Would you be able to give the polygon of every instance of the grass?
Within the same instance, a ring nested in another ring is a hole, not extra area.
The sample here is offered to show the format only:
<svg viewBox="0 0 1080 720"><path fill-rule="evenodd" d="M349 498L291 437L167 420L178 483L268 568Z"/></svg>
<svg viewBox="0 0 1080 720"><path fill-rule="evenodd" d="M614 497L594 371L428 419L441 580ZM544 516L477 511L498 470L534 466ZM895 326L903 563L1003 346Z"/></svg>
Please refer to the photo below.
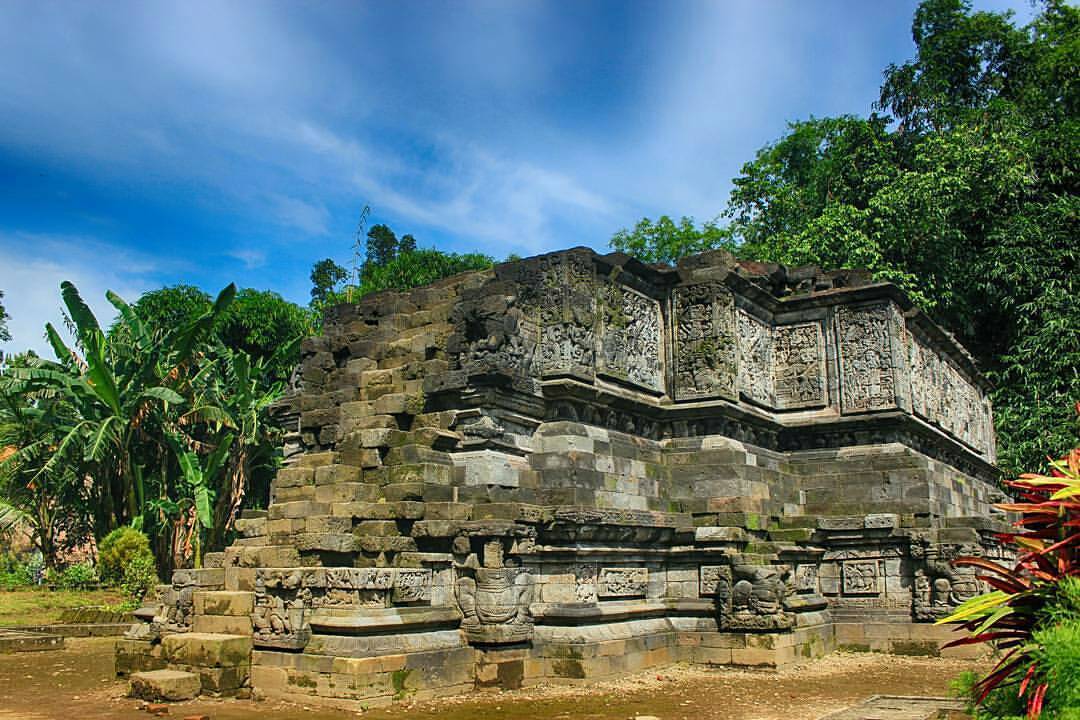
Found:
<svg viewBox="0 0 1080 720"><path fill-rule="evenodd" d="M117 605L125 599L122 593L117 589L79 591L75 590L52 590L35 588L9 591L0 591L0 626L31 626L57 623L63 610L85 606Z"/></svg>

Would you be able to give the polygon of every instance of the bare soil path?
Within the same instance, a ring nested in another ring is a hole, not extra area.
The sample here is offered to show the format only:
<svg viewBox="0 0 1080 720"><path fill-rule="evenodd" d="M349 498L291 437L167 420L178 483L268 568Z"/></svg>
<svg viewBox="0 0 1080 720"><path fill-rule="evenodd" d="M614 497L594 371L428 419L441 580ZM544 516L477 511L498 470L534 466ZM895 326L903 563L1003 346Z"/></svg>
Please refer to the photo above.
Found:
<svg viewBox="0 0 1080 720"><path fill-rule="evenodd" d="M877 694L947 696L949 683L959 672L973 667L971 661L864 654L837 654L803 668L778 672L708 670L680 666L586 687L545 687L512 692L477 694L422 703L407 702L361 713L366 720L464 720L468 719L513 720L540 718L555 720L626 720L649 714L665 720L815 720ZM140 702L123 697L127 686L113 677L111 639L69 639L65 650L0 656L0 720L111 720L151 718L138 709ZM274 702L201 699L172 705L169 717L177 719L206 714L213 720L328 720L349 717L349 713Z"/></svg>

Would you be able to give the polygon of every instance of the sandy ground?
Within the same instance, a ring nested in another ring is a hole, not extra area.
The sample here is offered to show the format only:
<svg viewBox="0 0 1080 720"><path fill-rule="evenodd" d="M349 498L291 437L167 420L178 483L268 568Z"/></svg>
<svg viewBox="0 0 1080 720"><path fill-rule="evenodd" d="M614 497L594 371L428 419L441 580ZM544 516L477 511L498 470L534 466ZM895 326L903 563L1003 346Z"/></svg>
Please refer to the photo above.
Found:
<svg viewBox="0 0 1080 720"><path fill-rule="evenodd" d="M972 661L865 654L836 654L805 667L779 672L698 669L680 666L586 687L547 686L511 692L492 692L419 703L402 703L361 713L370 720L463 720L470 718L505 720L526 718L612 720L630 720L638 715L653 715L665 720L814 720L878 694L947 696L949 683L959 672L973 667ZM126 684L113 678L111 639L69 639L65 650L0 656L0 720L114 720L152 717L139 710L140 702L124 697ZM351 713L267 701L201 700L172 704L169 717L180 719L206 714L213 720L286 720L294 718L317 720L346 717Z"/></svg>

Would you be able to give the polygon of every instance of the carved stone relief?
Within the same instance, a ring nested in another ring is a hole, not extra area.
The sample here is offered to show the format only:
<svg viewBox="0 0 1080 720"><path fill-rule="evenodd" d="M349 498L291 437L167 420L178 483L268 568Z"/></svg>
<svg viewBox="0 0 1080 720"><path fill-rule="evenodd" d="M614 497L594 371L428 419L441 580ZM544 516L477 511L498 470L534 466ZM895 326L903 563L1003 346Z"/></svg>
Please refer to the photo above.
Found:
<svg viewBox="0 0 1080 720"><path fill-rule="evenodd" d="M824 352L825 354L824 335L820 322L775 327L774 352L774 383L777 409L793 409L822 406L826 404L825 390L826 386Z"/></svg>
<svg viewBox="0 0 1080 720"><path fill-rule="evenodd" d="M505 643L526 641L532 635L533 619L529 608L533 594L533 581L530 573L521 568L506 567L502 568L477 568L472 576L465 575L459 578L456 585L457 599L463 615L462 627L472 642Z"/></svg>
<svg viewBox="0 0 1080 720"><path fill-rule="evenodd" d="M663 382L660 356L661 336L660 308L658 302L612 281L602 287L600 313L601 327L598 371L656 392L663 392Z"/></svg>
<svg viewBox="0 0 1080 720"><path fill-rule="evenodd" d="M773 371L774 348L771 327L743 311L737 311L739 350L739 388L741 395L752 401L770 407L775 405L775 397Z"/></svg>
<svg viewBox="0 0 1080 720"><path fill-rule="evenodd" d="M646 595L648 583L648 570L644 568L602 568L599 573L597 585L597 593L600 598L633 597L640 597Z"/></svg>
<svg viewBox="0 0 1080 720"><path fill-rule="evenodd" d="M790 573L790 567L783 565L768 566L746 565L737 565L732 568L732 582L728 607L721 606L721 624L724 629L749 630L770 630L791 628L794 623L793 615L784 611L784 600L788 593L787 577Z"/></svg>
<svg viewBox="0 0 1080 720"><path fill-rule="evenodd" d="M981 556L985 553L980 546L931 543L922 538L913 538L910 555L916 563L914 578L912 610L915 619L919 621L935 621L953 612L959 605L983 592L983 585L976 576L976 569L968 567L953 567L952 561L961 556Z"/></svg>
<svg viewBox="0 0 1080 720"><path fill-rule="evenodd" d="M575 595L578 602L585 603L595 603L598 597L597 592L597 568L595 564L587 563L582 563L570 567L575 577Z"/></svg>
<svg viewBox="0 0 1080 720"><path fill-rule="evenodd" d="M911 370L911 391L913 412L970 446L985 454L991 445L992 425L988 404L983 393L949 360L909 332L906 338L906 346L909 366Z"/></svg>
<svg viewBox="0 0 1080 720"><path fill-rule="evenodd" d="M895 380L890 331L892 324L892 312L889 303L858 308L839 307L836 314L840 356L841 392L842 411L849 413L895 408L896 404Z"/></svg>
<svg viewBox="0 0 1080 720"><path fill-rule="evenodd" d="M307 624L311 607L311 590L302 586L302 574L299 570L290 572L273 572L258 570L256 574L254 608L251 618L253 629L253 642L258 647L285 649L299 649L304 647L310 638L311 632Z"/></svg>
<svg viewBox="0 0 1080 720"><path fill-rule="evenodd" d="M462 625L470 641L486 643L509 643L526 641L532 636L533 620L530 608L534 591L533 576L524 568L512 565L504 557L504 545L501 539L493 538L484 543L482 559L483 566L472 570L463 569L455 585L457 601L463 616Z"/></svg>
<svg viewBox="0 0 1080 720"><path fill-rule="evenodd" d="M730 566L701 566L699 570L699 594L706 597L711 596L720 596L725 597L729 596L732 579L732 571Z"/></svg>
<svg viewBox="0 0 1080 720"><path fill-rule="evenodd" d="M721 397L736 399L736 390L738 358L734 300L731 291L717 282L710 282L676 288L674 292L673 309L675 328L675 399L685 400Z"/></svg>
<svg viewBox="0 0 1080 720"><path fill-rule="evenodd" d="M842 582L842 593L847 594L879 594L878 571L878 562L874 560L849 560L843 562L841 566Z"/></svg>
<svg viewBox="0 0 1080 720"><path fill-rule="evenodd" d="M818 566L814 564L802 564L797 567L795 575L795 588L797 592L804 593L815 593L819 591L818 574Z"/></svg>
<svg viewBox="0 0 1080 720"><path fill-rule="evenodd" d="M566 374L591 375L595 367L595 282L592 262L582 257L566 255L557 257L550 263L542 267L539 278L539 324L541 329L540 360L541 373L546 376Z"/></svg>

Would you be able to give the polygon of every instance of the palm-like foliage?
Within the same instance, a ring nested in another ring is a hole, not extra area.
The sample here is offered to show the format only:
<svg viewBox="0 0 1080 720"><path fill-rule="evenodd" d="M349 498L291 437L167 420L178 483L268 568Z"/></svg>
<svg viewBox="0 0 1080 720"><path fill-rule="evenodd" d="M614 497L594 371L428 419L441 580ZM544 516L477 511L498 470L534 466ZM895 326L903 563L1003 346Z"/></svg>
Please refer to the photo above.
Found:
<svg viewBox="0 0 1080 720"><path fill-rule="evenodd" d="M1064 579L1080 577L1080 447L1061 460L1051 462L1051 475L1025 474L1009 484L1018 495L1018 502L998 505L1000 509L1021 514L1016 524L1021 531L1001 536L1021 553L1012 568L980 558L960 558L953 564L975 567L988 573L979 576L995 590L967 601L940 623L957 623L970 635L947 645L952 646L979 643L992 643L1005 653L993 670L976 685L976 701L981 703L994 689L1013 686L1020 697L1027 699L1028 718L1038 718L1049 693L1055 692L1039 662L1039 647L1034 634L1054 623L1054 608L1058 605Z"/></svg>
<svg viewBox="0 0 1080 720"><path fill-rule="evenodd" d="M254 470L273 459L274 430L264 422L270 404L281 395L281 387L269 382L264 361L252 364L247 355L213 338L213 331L235 296L233 284L224 289L207 312L175 328L151 328L134 308L112 293L107 295L120 317L106 334L71 282L60 286L77 342L70 348L50 324L45 331L58 359L49 361L34 358L5 370L0 387L0 396L19 412L0 415L0 429L8 428L9 440L0 435L0 447L13 447L14 454L0 466L18 470L23 481L39 489L71 472L86 489L97 536L126 523L138 523L158 538L158 559L167 563L197 561L204 543L222 546L232 528Z"/></svg>

